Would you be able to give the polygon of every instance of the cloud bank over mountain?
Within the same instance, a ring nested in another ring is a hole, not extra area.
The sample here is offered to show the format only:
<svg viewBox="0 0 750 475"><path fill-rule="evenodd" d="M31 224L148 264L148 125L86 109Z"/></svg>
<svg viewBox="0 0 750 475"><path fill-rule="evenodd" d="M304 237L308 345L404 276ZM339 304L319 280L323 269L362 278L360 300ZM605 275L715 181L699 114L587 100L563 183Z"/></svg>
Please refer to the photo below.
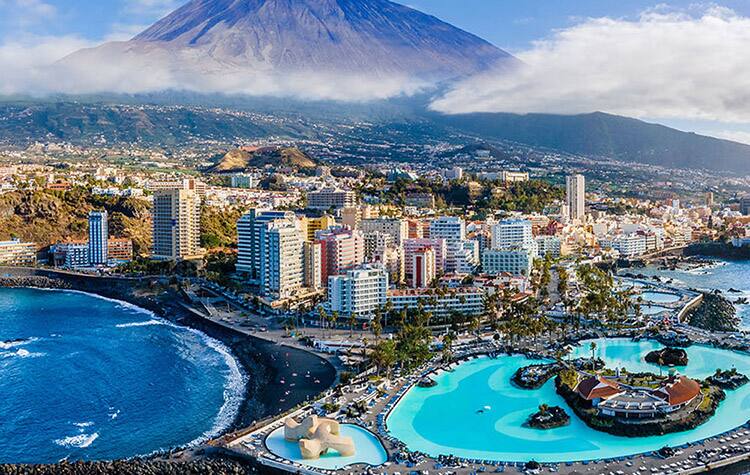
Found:
<svg viewBox="0 0 750 475"><path fill-rule="evenodd" d="M475 76L459 83L432 104L433 109L447 113L492 112L573 114L600 111L635 117L695 119L728 123L750 123L750 18L740 16L728 9L711 6L696 16L685 12L666 11L662 8L645 12L636 21L602 18L588 19L571 28L556 32L549 38L535 43L531 49L515 54L525 65L510 72L489 72Z"/></svg>
<svg viewBox="0 0 750 475"><path fill-rule="evenodd" d="M150 93L164 90L289 97L318 100L367 101L412 94L425 90L443 81L466 77L496 66L506 67L516 61L512 56L480 38L423 13L386 0L192 0L128 41L115 41L79 50L50 65L40 58L16 68L11 61L3 64L19 72L0 82L0 91L41 94L55 92L75 94L116 92L121 93ZM25 45L7 45L13 56L22 56ZM134 0L156 9L165 3L157 0ZM49 44L60 52L66 46Z"/></svg>

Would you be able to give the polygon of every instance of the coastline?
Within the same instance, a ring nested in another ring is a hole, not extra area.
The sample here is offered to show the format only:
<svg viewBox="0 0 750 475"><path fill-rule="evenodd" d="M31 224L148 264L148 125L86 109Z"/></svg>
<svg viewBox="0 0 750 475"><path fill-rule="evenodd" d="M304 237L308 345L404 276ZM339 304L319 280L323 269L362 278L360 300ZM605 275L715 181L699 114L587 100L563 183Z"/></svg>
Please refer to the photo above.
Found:
<svg viewBox="0 0 750 475"><path fill-rule="evenodd" d="M25 287L80 292L134 306L149 312L166 322L199 332L226 349L227 355L238 364L245 383L242 396L231 422L220 426L204 438L214 440L226 434L248 426L260 420L283 412L329 388L336 379L336 371L331 364L313 353L294 348L282 347L258 338L228 329L180 306L182 297L172 289L162 293L156 298L139 295L138 290L144 285L151 285L156 282L165 283L169 278L138 279L92 276L42 269L0 267L0 285L8 287ZM212 442L201 439L166 451L160 454L170 454ZM285 380L296 380L294 391L284 397ZM160 453L150 454L133 454L133 459L156 459ZM225 400L222 412L230 401ZM306 379L297 376L310 374Z"/></svg>

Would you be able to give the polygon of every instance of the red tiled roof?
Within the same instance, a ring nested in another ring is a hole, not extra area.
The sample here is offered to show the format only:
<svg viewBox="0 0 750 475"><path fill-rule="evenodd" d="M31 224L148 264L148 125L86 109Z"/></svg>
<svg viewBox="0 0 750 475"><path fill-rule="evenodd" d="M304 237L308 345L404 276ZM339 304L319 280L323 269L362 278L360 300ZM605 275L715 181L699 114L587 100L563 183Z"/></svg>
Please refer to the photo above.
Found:
<svg viewBox="0 0 750 475"><path fill-rule="evenodd" d="M654 391L654 395L663 399L672 406L684 404L693 400L700 394L701 388L700 384L696 381L684 376L670 378L662 387Z"/></svg>
<svg viewBox="0 0 750 475"><path fill-rule="evenodd" d="M576 389L580 396L586 400L601 399L606 399L620 393L618 382L608 380L600 376L593 377L593 376L580 381Z"/></svg>

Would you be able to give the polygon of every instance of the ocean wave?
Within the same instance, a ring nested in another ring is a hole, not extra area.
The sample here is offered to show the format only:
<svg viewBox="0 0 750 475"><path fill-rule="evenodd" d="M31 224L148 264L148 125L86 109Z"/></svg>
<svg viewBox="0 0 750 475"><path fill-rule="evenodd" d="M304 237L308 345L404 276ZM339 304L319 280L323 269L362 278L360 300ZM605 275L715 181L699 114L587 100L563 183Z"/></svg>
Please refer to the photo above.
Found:
<svg viewBox="0 0 750 475"><path fill-rule="evenodd" d="M46 356L46 353L36 352L31 352L25 349L21 348L14 352L0 352L0 357L5 358L11 358L15 357L22 358L36 358Z"/></svg>
<svg viewBox="0 0 750 475"><path fill-rule="evenodd" d="M0 341L0 349L4 350L8 350L14 348L21 347L39 340L37 339L39 338L31 337L29 338L12 340Z"/></svg>
<svg viewBox="0 0 750 475"><path fill-rule="evenodd" d="M88 422L81 422L73 423L73 425L79 428L81 428L90 427L94 425L94 422L90 421L86 421Z"/></svg>
<svg viewBox="0 0 750 475"><path fill-rule="evenodd" d="M107 301L136 312L148 316L149 320L141 322L135 322L117 325L118 329L127 326L164 325L178 330L192 333L200 338L205 342L207 347L221 355L228 369L228 379L224 389L224 402L217 415L213 426L196 439L190 442L186 446L190 447L198 445L221 434L230 427L239 411L244 397L245 387L247 383L247 376L229 348L221 342L196 329L175 324L165 319L158 317L154 312L124 301L102 296L97 294L77 290L63 289L38 289L43 290L81 294ZM64 441L75 438L77 440L87 434L82 434L60 440ZM96 433L89 436L94 438L87 443L86 447L98 437ZM119 410L110 416L112 420L119 415Z"/></svg>
<svg viewBox="0 0 750 475"><path fill-rule="evenodd" d="M122 328L141 327L145 326L166 325L165 321L161 320L152 319L147 321L127 323L123 324L117 324L115 328Z"/></svg>
<svg viewBox="0 0 750 475"><path fill-rule="evenodd" d="M73 436L64 437L64 438L55 440L54 443L59 446L71 448L88 448L99 436L98 432L91 434L81 434Z"/></svg>

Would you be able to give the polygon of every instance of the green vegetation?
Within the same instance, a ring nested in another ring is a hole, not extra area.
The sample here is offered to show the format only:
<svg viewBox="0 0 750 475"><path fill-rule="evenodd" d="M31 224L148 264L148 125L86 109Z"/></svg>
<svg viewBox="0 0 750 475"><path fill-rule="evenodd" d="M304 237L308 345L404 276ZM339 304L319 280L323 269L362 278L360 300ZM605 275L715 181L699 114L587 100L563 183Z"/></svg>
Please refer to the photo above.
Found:
<svg viewBox="0 0 750 475"><path fill-rule="evenodd" d="M135 198L113 197L92 195L88 189L83 187L76 187L68 191L36 190L26 190L7 193L0 196L0 240L15 237L44 246L64 241L88 239L88 214L90 210L104 209L108 211L111 236L133 239L134 251L136 255L148 253L151 238L150 207L147 201Z"/></svg>
<svg viewBox="0 0 750 475"><path fill-rule="evenodd" d="M237 242L237 221L242 215L244 210L236 208L224 209L205 205L201 207L201 216L200 220L201 232L200 240L201 246L207 249L224 248L236 248Z"/></svg>
<svg viewBox="0 0 750 475"><path fill-rule="evenodd" d="M371 180L359 191L378 196L385 202L403 206L409 193L432 193L436 198L436 207L441 208L470 208L480 215L498 211L540 212L546 207L565 196L563 189L541 180L513 183L504 183L500 180L490 181L472 181L468 180L445 182L422 178L416 181L398 180L386 190L382 180Z"/></svg>

